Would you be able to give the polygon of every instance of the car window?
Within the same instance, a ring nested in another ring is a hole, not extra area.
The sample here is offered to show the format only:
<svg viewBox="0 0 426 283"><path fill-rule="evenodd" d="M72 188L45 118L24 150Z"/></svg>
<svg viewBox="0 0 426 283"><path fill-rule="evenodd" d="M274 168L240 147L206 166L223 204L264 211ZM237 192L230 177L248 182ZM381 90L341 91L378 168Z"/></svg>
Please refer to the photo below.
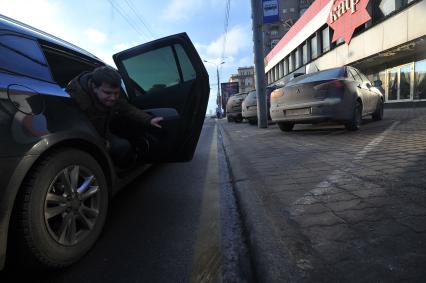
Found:
<svg viewBox="0 0 426 283"><path fill-rule="evenodd" d="M130 78L142 89L147 92L160 88L165 88L176 85L180 83L180 77L172 47L170 46L157 49L132 57L123 61L124 66ZM191 73L187 73L187 78L191 77Z"/></svg>
<svg viewBox="0 0 426 283"><path fill-rule="evenodd" d="M63 88L74 78L80 74L84 72L90 72L101 64L98 62L92 62L81 58L63 50L60 50L57 46L53 46L42 44L42 49L44 53L50 69L54 81Z"/></svg>
<svg viewBox="0 0 426 283"><path fill-rule="evenodd" d="M352 68L347 68L348 74L350 74L354 80L358 82L362 82L362 80L360 76L356 70Z"/></svg>
<svg viewBox="0 0 426 283"><path fill-rule="evenodd" d="M19 36L7 34L9 35L0 35L0 68L11 72L30 77L48 81L52 79L45 59L41 50L37 42L31 39Z"/></svg>
<svg viewBox="0 0 426 283"><path fill-rule="evenodd" d="M196 72L188 56L181 45L179 44L175 44L174 46L178 57L182 72L183 77L183 81L187 81L192 80L196 78Z"/></svg>
<svg viewBox="0 0 426 283"><path fill-rule="evenodd" d="M298 84L307 83L335 78L343 77L344 75L343 68L333 68L335 69L324 70L326 71L321 71L306 75L303 75L299 77L295 78L288 83L287 86L295 85Z"/></svg>

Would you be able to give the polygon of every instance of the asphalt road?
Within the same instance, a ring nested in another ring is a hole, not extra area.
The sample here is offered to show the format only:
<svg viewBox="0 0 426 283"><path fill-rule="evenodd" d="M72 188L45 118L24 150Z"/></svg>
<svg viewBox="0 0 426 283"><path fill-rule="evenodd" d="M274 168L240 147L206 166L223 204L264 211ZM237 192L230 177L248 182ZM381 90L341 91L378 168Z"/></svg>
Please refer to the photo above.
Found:
<svg viewBox="0 0 426 283"><path fill-rule="evenodd" d="M69 268L61 271L37 274L22 273L18 268L8 268L0 274L0 282L16 282L19 276L31 277L31 282L218 282L233 278L238 281L238 269L248 263L242 263L238 256L246 251L237 243L242 240L238 234L240 230L232 194L221 192L221 188L226 188L227 178L221 177L218 163L222 157L218 154L216 125L214 120L206 119L194 159L190 162L158 165L154 166L132 184L118 194L112 201L109 217L102 235L93 249L80 262ZM225 221L221 221L224 217L224 211L228 214Z"/></svg>

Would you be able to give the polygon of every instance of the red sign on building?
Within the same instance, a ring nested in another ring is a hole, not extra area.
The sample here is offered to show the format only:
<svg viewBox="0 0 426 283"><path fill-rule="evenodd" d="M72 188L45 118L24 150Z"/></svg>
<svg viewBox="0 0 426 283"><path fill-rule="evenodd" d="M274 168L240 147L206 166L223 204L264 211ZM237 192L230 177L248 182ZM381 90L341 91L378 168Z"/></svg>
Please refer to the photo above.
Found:
<svg viewBox="0 0 426 283"><path fill-rule="evenodd" d="M367 7L369 0L334 0L327 23L334 31L332 42L335 42L338 38L343 38L348 45L351 40L353 34L356 28L364 24L372 18L367 11Z"/></svg>

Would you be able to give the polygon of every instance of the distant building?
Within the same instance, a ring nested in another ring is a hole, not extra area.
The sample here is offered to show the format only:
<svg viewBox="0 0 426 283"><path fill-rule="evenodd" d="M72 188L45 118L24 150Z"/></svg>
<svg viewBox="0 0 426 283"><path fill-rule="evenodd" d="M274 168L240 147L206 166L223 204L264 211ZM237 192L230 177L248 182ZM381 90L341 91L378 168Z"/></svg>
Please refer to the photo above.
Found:
<svg viewBox="0 0 426 283"><path fill-rule="evenodd" d="M300 17L309 7L315 0L278 0L279 16L279 21L271 23L266 23L263 25L264 47L264 55L268 54L272 49L290 29L293 25Z"/></svg>
<svg viewBox="0 0 426 283"><path fill-rule="evenodd" d="M238 82L239 84L239 92L247 92L251 90L255 89L254 67L255 66L249 66L251 67L239 67L238 70L238 74L234 74L229 78L229 82Z"/></svg>

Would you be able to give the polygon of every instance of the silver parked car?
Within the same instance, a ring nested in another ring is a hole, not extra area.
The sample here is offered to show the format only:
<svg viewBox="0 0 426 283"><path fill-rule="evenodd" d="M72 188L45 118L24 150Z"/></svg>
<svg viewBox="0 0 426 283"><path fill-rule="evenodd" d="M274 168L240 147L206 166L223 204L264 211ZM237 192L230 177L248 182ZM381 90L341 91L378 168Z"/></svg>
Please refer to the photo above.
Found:
<svg viewBox="0 0 426 283"><path fill-rule="evenodd" d="M270 113L273 121L277 122L279 128L283 131L291 131L296 123L315 123L327 121L332 121L339 122L345 125L348 130L356 130L361 126L363 116L372 115L374 120L381 120L383 116L383 108L384 98L382 93L358 70L349 66L330 69L300 76L287 83L284 87L277 89L272 92Z"/></svg>
<svg viewBox="0 0 426 283"><path fill-rule="evenodd" d="M256 90L253 90L248 93L247 97L243 100L242 105L242 116L243 118L248 120L249 123L253 125L257 123L257 99Z"/></svg>
<svg viewBox="0 0 426 283"><path fill-rule="evenodd" d="M227 121L230 122L234 121L238 123L242 122L243 119L242 114L242 110L241 106L243 101L247 95L246 91L243 93L239 93L232 96L228 99L226 106L226 111Z"/></svg>

